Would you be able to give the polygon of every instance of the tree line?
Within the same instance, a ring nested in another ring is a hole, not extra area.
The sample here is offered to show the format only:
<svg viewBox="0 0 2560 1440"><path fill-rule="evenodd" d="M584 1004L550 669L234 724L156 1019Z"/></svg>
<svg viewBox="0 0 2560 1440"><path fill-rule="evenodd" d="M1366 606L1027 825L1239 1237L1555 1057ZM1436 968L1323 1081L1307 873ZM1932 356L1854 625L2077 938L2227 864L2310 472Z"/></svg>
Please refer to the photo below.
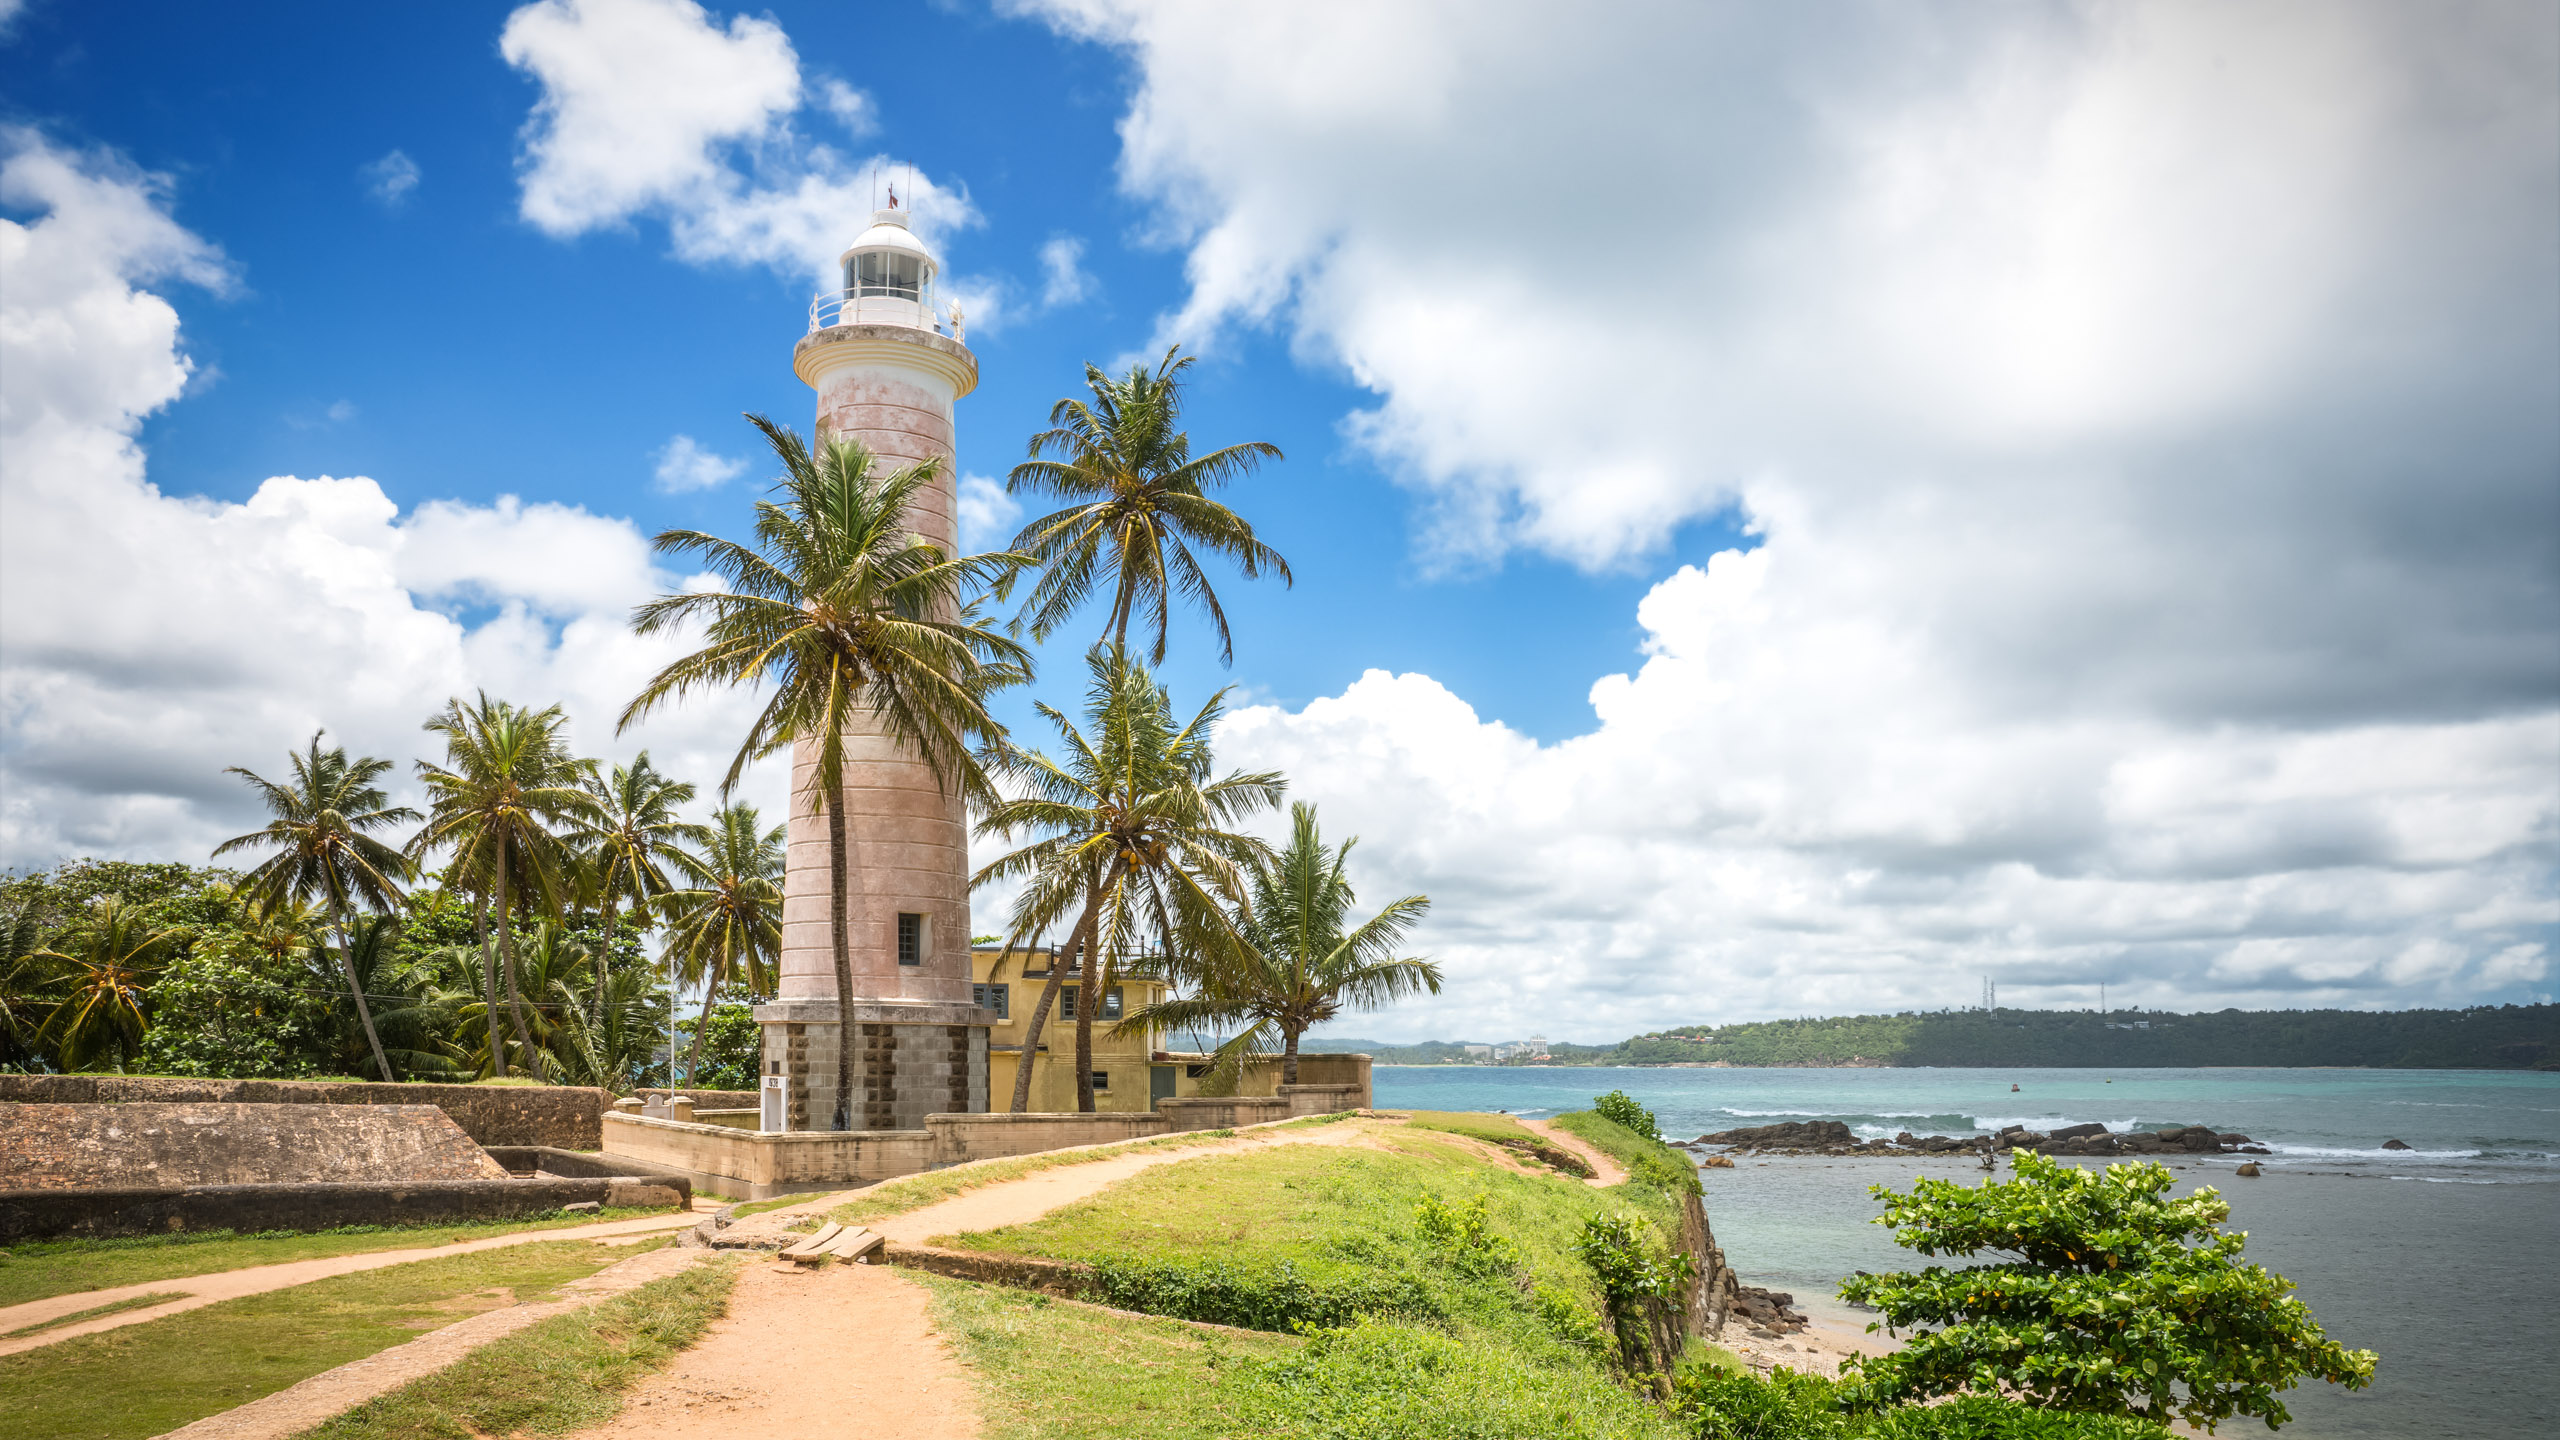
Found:
<svg viewBox="0 0 2560 1440"><path fill-rule="evenodd" d="M2560 1004L2508 1005L2454 1009L2383 1011L2310 1010L2217 1012L1984 1010L1919 1012L1681 1027L1630 1038L1613 1046L1550 1046L1557 1063L1614 1065L1719 1062L1745 1066L1832 1065L2097 1067L2350 1066L2385 1068L2560 1068Z"/></svg>
<svg viewBox="0 0 2560 1440"><path fill-rule="evenodd" d="M971 880L1020 886L1007 920L1007 952L1066 936L1027 1039L1011 1108L1026 1109L1039 1032L1066 972L1168 979L1174 997L1121 1019L1121 1032L1179 1027L1221 1034L1211 1085L1236 1083L1248 1055L1277 1048L1293 1081L1300 1034L1339 1013L1440 987L1435 964L1396 952L1429 901L1410 895L1355 923L1346 843L1327 846L1311 806L1292 806L1287 843L1275 848L1245 828L1285 798L1279 774L1216 771L1211 746L1227 690L1184 718L1148 667L1164 660L1174 599L1201 612L1228 663L1234 643L1202 558L1290 582L1286 561L1211 493L1281 453L1257 441L1194 455L1180 421L1183 356L1116 377L1086 366L1088 397L1061 399L1007 486L1064 502L994 553L956 555L914 532L916 503L941 478L938 458L893 470L855 439L820 432L816 442L751 415L783 471L743 541L678 528L654 543L717 576L718 588L663 595L634 611L636 634L680 636L693 647L650 678L619 715L619 731L698 694L744 687L760 697L703 824L683 818L699 787L657 771L644 750L626 767L573 754L562 709L459 696L424 723L445 754L415 763L426 809L392 805L381 782L394 763L311 740L274 777L233 767L271 813L267 825L219 845L245 871L85 862L5 881L0 1066L57 1070L145 1068L192 1074L341 1073L382 1079L527 1077L611 1086L754 1076L752 1004L776 989L785 831L733 797L747 766L802 746L814 764L790 803L826 825L836 993L852 994L845 733L857 724L894 737L972 808L978 837L1013 846ZM1034 680L1033 652L1094 598L1108 597L1078 717L1040 702L1056 753L1017 745L989 708L996 695ZM651 1063L679 987L700 992L686 1070ZM1092 1006L1075 1016L1079 1108L1091 1111ZM835 1129L850 1128L853 1052L839 1046Z"/></svg>

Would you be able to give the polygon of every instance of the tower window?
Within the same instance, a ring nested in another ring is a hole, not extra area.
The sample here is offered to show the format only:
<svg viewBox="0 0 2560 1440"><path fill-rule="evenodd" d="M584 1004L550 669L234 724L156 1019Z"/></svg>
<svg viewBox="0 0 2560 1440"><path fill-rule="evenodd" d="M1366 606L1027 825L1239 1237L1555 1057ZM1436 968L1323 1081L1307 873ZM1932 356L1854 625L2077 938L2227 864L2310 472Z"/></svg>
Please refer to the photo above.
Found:
<svg viewBox="0 0 2560 1440"><path fill-rule="evenodd" d="M852 256L848 263L848 289L861 297L878 296L920 301L924 266L918 257L891 251L873 251Z"/></svg>
<svg viewBox="0 0 2560 1440"><path fill-rule="evenodd" d="M900 966L921 966L923 962L925 917L916 913L900 913L897 924L897 961Z"/></svg>

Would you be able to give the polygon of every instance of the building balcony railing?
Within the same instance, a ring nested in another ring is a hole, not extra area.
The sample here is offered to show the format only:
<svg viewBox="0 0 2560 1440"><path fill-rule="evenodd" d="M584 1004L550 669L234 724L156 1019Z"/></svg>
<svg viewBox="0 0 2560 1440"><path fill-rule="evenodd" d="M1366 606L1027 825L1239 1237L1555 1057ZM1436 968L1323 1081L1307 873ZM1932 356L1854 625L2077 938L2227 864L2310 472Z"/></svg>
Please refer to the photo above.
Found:
<svg viewBox="0 0 2560 1440"><path fill-rule="evenodd" d="M860 290L838 290L818 293L808 308L808 333L837 326L867 324L900 325L950 336L951 329L939 323L929 299L910 291L865 287Z"/></svg>

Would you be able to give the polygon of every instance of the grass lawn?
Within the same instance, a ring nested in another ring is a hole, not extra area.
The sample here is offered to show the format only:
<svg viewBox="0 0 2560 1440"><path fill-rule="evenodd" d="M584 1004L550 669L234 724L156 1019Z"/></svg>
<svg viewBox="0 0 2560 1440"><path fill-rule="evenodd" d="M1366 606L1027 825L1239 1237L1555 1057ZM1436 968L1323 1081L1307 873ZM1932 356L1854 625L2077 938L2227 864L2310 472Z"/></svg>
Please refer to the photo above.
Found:
<svg viewBox="0 0 2560 1440"><path fill-rule="evenodd" d="M1310 1339L1222 1335L1170 1321L1117 1315L1017 1291L928 1277L940 1323L978 1375L982 1411L994 1440L1210 1440L1239 1435L1357 1440L1671 1440L1681 1432L1653 1407L1611 1384L1592 1367L1537 1365L1512 1348L1409 1324L1369 1320Z"/></svg>
<svg viewBox="0 0 2560 1440"><path fill-rule="evenodd" d="M464 1436L562 1433L599 1424L620 1411L623 1391L691 1345L724 1313L737 1273L737 1261L704 1263L572 1314L555 1317L477 1352L444 1371L367 1402L309 1432L300 1440L450 1440Z"/></svg>
<svg viewBox="0 0 2560 1440"><path fill-rule="evenodd" d="M24 1242L0 1253L0 1307L48 1297L312 1258L438 1245L519 1232L576 1226L669 1212L619 1208L597 1214L555 1215L537 1219L391 1227L352 1227L320 1232L273 1232L245 1235L224 1230L106 1239L77 1238Z"/></svg>
<svg viewBox="0 0 2560 1440"><path fill-rule="evenodd" d="M1596 1284L1573 1250L1583 1218L1606 1203L1607 1194L1564 1178L1526 1175L1484 1161L1477 1152L1390 1124L1378 1132L1396 1150L1295 1146L1203 1157L1156 1167L1029 1224L954 1237L959 1247L1085 1261L1190 1258L1245 1270L1268 1270L1284 1262L1319 1285L1330 1277L1363 1271L1417 1279L1428 1272L1436 1251L1417 1231L1416 1208L1426 1196L1457 1205L1484 1195L1495 1232L1521 1247L1523 1264L1536 1280L1562 1287L1597 1307Z"/></svg>
<svg viewBox="0 0 2560 1440"><path fill-rule="evenodd" d="M543 1242L398 1265L214 1304L167 1318L0 1357L0 1434L18 1440L140 1440L235 1406L484 1310L508 1303L548 1299L557 1287L634 1255L642 1246L614 1248L578 1240Z"/></svg>
<svg viewBox="0 0 2560 1440"><path fill-rule="evenodd" d="M920 1174L884 1182L861 1192L861 1198L826 1213L829 1220L850 1224L908 1212L981 1187L1060 1167L1091 1163L1138 1151L1179 1147L1234 1136L1232 1129L1217 1129L1152 1137L1080 1150L1032 1154Z"/></svg>

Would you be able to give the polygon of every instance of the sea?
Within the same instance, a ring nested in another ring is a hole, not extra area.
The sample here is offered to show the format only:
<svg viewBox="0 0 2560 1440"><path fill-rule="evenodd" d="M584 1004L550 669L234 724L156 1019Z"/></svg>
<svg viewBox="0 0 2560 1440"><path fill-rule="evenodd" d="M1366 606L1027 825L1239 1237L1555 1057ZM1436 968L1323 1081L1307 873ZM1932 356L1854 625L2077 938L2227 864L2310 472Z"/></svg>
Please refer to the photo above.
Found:
<svg viewBox="0 0 2560 1440"><path fill-rule="evenodd" d="M2194 1124L2250 1135L2270 1156L2172 1156L2182 1194L2211 1185L2231 1202L2229 1229L2247 1233L2245 1257L2289 1278L2332 1338L2380 1354L2375 1384L2353 1393L2314 1381L2283 1396L2295 1419L2281 1433L2303 1439L2545 1440L2560 1435L2560 1073L2335 1069L1761 1069L1378 1066L1373 1078L1380 1108L1497 1111L1536 1116L1589 1107L1595 1095L1621 1088L1654 1112L1666 1139L1789 1120L1841 1120L1862 1138L1897 1134L1974 1136L2019 1123L2038 1129L2096 1121L2114 1130ZM1836 1300L1837 1283L1850 1272L1918 1268L1930 1262L1894 1247L1871 1187L1906 1188L1916 1174L1980 1181L1974 1159L1767 1157L1701 1173L1715 1236L1744 1281L1794 1293L1800 1308L1862 1325L1873 1318ZM2243 1159L2257 1159L2265 1174L2252 1180L2231 1173Z"/></svg>

